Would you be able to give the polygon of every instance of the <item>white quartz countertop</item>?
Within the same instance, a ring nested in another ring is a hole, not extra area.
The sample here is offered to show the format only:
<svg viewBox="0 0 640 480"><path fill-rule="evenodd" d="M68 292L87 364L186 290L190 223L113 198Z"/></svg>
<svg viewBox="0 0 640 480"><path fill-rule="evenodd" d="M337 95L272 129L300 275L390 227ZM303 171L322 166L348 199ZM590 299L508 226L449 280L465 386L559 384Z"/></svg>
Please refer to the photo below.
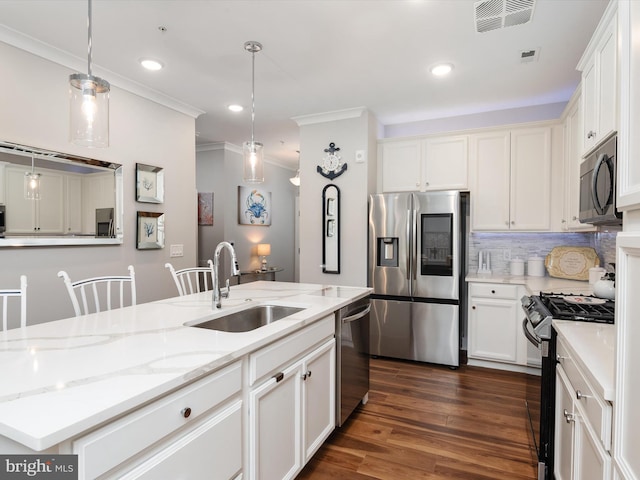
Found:
<svg viewBox="0 0 640 480"><path fill-rule="evenodd" d="M167 393L228 364L250 352L289 334L370 293L370 289L366 288L261 281L232 287L230 299L222 299L222 309L213 311L211 292L172 298L106 312L61 320L0 332L0 434L37 451L44 450ZM291 316L250 332L230 333L184 326L188 322L208 319L261 303L299 306L305 309Z"/></svg>
<svg viewBox="0 0 640 480"><path fill-rule="evenodd" d="M608 401L613 402L615 394L614 380L615 344L615 325L571 321L553 320L553 326L559 336L564 342L571 353L572 358L586 377L590 384L601 397Z"/></svg>
<svg viewBox="0 0 640 480"><path fill-rule="evenodd" d="M464 278L468 282L476 282L506 284L524 285L528 294L538 295L540 292L587 295L591 295L593 291L592 286L586 281L570 280L546 276L542 277L528 276L514 276L502 274L469 274Z"/></svg>

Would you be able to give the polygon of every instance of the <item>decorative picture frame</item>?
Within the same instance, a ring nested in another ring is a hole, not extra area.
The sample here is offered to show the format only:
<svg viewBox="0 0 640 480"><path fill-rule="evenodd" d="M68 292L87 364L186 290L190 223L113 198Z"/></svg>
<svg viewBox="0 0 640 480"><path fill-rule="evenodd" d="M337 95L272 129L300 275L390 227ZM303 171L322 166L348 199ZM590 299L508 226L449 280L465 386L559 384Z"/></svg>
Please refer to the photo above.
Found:
<svg viewBox="0 0 640 480"><path fill-rule="evenodd" d="M155 203L159 204L164 202L164 173L163 168L139 163L136 163L136 201L143 203Z"/></svg>
<svg viewBox="0 0 640 480"><path fill-rule="evenodd" d="M252 187L238 186L238 223L241 225L266 226L270 226L272 214L271 192L267 192L259 188Z"/></svg>
<svg viewBox="0 0 640 480"><path fill-rule="evenodd" d="M213 196L213 192L198 192L198 225L203 226L214 226Z"/></svg>
<svg viewBox="0 0 640 480"><path fill-rule="evenodd" d="M136 240L137 238L136 248L140 250L145 249L160 249L164 248L164 213L156 212L147 212L137 211L137 227Z"/></svg>

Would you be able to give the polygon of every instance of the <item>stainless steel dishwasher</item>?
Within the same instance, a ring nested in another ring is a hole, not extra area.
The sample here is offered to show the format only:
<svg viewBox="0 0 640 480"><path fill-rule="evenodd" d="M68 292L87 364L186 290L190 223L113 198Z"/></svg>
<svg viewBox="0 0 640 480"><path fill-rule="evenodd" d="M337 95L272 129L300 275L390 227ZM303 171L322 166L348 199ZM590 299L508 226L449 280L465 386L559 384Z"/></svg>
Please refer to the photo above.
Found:
<svg viewBox="0 0 640 480"><path fill-rule="evenodd" d="M336 376L336 425L341 427L360 402L366 404L368 399L369 379L370 298L367 296L348 305L337 312L336 319L336 339L337 343Z"/></svg>

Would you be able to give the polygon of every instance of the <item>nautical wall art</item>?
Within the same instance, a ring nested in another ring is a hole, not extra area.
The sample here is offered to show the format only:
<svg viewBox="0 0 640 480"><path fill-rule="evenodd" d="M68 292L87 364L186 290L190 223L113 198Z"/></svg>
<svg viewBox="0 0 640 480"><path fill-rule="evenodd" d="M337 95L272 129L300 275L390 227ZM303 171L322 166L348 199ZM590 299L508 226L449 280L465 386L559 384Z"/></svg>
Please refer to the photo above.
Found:
<svg viewBox="0 0 640 480"><path fill-rule="evenodd" d="M271 226L272 207L271 198L271 193L256 187L252 187L238 186L238 221L240 225Z"/></svg>

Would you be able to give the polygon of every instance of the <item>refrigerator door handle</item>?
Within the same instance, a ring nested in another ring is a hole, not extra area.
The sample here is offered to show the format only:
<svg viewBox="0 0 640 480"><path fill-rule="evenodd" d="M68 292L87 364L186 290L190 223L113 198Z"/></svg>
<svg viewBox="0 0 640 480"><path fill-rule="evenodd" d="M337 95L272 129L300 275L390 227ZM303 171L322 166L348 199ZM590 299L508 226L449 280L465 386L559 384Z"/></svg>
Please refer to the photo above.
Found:
<svg viewBox="0 0 640 480"><path fill-rule="evenodd" d="M406 225L406 244L407 248L406 263L406 272L407 280L411 281L411 229L411 223L409 220ZM410 208L407 212L407 218L410 219L412 218L411 215L412 212ZM411 292L411 285L409 285L410 290Z"/></svg>
<svg viewBox="0 0 640 480"><path fill-rule="evenodd" d="M418 243L417 239L418 235L418 227L419 229L417 214L416 210L414 205L414 209L412 211L412 215L411 222L413 231L412 246L411 252L412 262L412 270L413 274L412 276L414 281L417 280L418 260ZM412 289L412 295L413 293L413 287Z"/></svg>

